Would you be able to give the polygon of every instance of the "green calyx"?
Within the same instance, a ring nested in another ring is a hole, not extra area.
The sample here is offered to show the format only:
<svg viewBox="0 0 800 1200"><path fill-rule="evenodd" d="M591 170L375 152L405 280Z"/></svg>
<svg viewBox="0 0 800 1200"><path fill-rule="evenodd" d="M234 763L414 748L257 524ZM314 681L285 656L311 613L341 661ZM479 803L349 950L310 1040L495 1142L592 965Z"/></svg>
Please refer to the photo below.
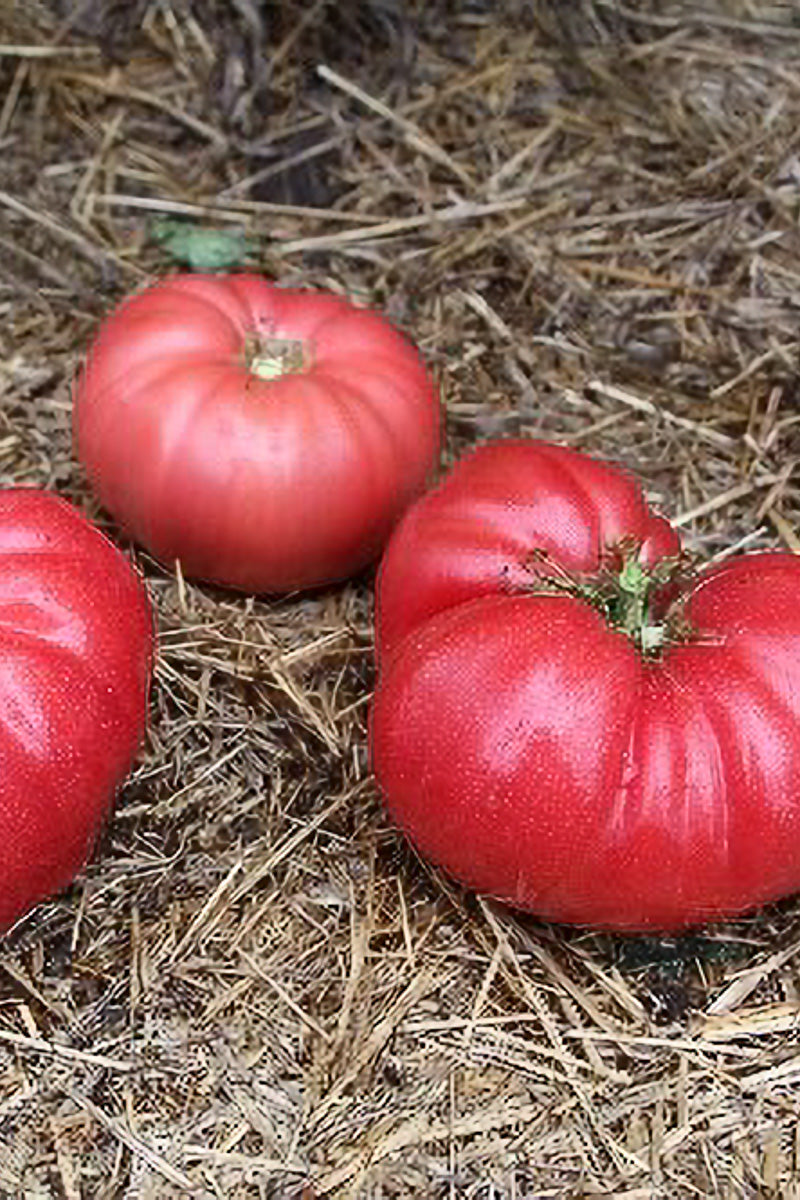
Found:
<svg viewBox="0 0 800 1200"><path fill-rule="evenodd" d="M545 552L535 552L528 566L535 573L537 581L533 591L566 593L589 604L602 615L610 627L624 634L632 640L643 657L653 658L658 656L667 643L687 640L691 635L682 616L679 605L670 605L665 596L665 588L687 574L688 564L684 557L665 559L650 566L641 561L641 543L629 541L616 546L607 553L597 574L590 577L580 577L555 564Z"/></svg>
<svg viewBox="0 0 800 1200"><path fill-rule="evenodd" d="M653 620L651 612L651 592L656 581L653 573L638 561L638 550L635 557L623 558L622 566L616 577L617 595L613 595L606 601L607 619L635 642L643 654L655 654L667 639L667 626L665 621Z"/></svg>

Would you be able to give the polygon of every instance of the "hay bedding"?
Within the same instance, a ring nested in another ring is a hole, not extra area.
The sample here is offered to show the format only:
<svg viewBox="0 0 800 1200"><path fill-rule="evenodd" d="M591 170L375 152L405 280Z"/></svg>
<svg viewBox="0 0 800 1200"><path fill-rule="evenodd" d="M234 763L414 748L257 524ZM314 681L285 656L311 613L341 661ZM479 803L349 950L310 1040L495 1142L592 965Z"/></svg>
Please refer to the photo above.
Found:
<svg viewBox="0 0 800 1200"><path fill-rule="evenodd" d="M0 19L0 461L3 482L55 486L100 519L69 453L69 383L100 314L126 292L172 266L154 222L180 218L246 234L251 265L287 284L330 287L379 305L418 340L441 379L448 410L448 456L481 438L519 432L556 438L631 465L705 557L742 546L798 548L797 414L800 25L796 5L727 0L705 3L508 3L149 0L123 3L5 0ZM252 601L189 584L139 555L159 610L162 646L149 745L94 862L72 890L27 918L0 949L0 1195L35 1198L371 1198L800 1196L797 900L680 942L629 941L542 925L463 894L416 859L382 816L365 762L365 721L371 681L371 577L310 597Z"/></svg>

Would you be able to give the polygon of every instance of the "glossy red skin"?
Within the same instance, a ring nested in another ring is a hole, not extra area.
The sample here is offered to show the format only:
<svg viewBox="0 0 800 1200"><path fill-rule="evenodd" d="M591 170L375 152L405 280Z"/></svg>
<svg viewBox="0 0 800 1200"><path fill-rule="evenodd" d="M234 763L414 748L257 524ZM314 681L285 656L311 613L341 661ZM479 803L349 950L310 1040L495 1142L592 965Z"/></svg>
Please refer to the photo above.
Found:
<svg viewBox="0 0 800 1200"><path fill-rule="evenodd" d="M179 558L184 574L251 592L282 592L320 585L353 574L376 557L403 509L426 487L438 462L440 430L439 398L416 349L382 317L333 295L281 289L252 274L224 276L176 275L127 300L101 327L73 400L75 449L100 500L125 528L157 558L168 564ZM255 334L304 342L311 359L308 370L268 380L251 373L245 364L245 342Z"/></svg>
<svg viewBox="0 0 800 1200"><path fill-rule="evenodd" d="M380 658L430 615L478 596L529 588L533 580L529 565L533 551L546 551L560 566L582 575L594 575L605 552L628 536L642 542L641 561L647 564L679 554L681 541L671 524L650 510L636 481L617 467L564 447L534 440L511 440L487 443L460 460L452 472L408 511L390 540L381 565L377 593L377 651Z"/></svg>
<svg viewBox="0 0 800 1200"><path fill-rule="evenodd" d="M39 901L69 884L90 854L96 833L131 765L144 733L153 653L153 617L142 582L119 551L68 503L45 491L14 489L0 492L0 880L0 931L9 927Z"/></svg>
<svg viewBox="0 0 800 1200"><path fill-rule="evenodd" d="M451 604L440 575L401 575L396 542L381 579L383 605L398 612L402 591L424 616L384 653L371 719L371 759L390 812L422 852L466 885L551 920L628 931L673 931L744 911L800 890L800 558L779 552L746 555L705 571L687 593L684 608L697 640L669 645L660 658L644 660L628 637L611 629L589 604L567 596L510 594L498 579L498 558L485 553L490 575L475 579L476 599L463 595L462 572L455 572L459 598ZM418 508L396 537L425 539L423 516ZM470 494L461 492L467 526ZM463 542L455 562L468 556Z"/></svg>

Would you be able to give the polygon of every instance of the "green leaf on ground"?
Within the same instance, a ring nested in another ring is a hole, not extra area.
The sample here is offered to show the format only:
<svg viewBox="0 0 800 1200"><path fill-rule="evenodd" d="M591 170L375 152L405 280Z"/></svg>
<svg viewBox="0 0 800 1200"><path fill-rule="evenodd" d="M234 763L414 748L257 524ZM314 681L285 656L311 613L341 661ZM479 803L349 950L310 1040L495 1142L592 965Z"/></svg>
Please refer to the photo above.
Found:
<svg viewBox="0 0 800 1200"><path fill-rule="evenodd" d="M250 250L249 240L243 231L203 227L179 220L163 219L154 222L151 228L151 237L176 261L196 271L218 271L246 265Z"/></svg>

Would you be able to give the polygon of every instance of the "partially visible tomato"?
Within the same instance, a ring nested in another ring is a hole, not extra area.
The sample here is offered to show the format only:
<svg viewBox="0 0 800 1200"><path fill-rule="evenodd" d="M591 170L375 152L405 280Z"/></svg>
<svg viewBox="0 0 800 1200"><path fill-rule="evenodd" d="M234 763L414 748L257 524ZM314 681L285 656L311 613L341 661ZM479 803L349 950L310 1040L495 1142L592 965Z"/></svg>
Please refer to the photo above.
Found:
<svg viewBox="0 0 800 1200"><path fill-rule="evenodd" d="M800 889L800 557L782 553L746 554L663 588L668 559L679 548L676 532L645 508L635 484L620 473L577 453L532 442L498 444L478 450L408 514L389 547L379 580L381 666L371 718L371 759L390 812L422 852L469 886L552 920L625 930L673 930L742 912Z"/></svg>
<svg viewBox="0 0 800 1200"><path fill-rule="evenodd" d="M153 616L142 582L119 551L67 502L44 491L13 489L0 492L0 878L0 930L5 930L37 902L65 887L84 864L116 791L129 770L144 733L153 653Z"/></svg>
<svg viewBox="0 0 800 1200"><path fill-rule="evenodd" d="M74 445L101 502L140 543L166 564L178 559L186 575L253 592L278 592L311 587L348 576L378 556L393 525L411 500L425 488L438 462L439 398L416 349L381 316L330 294L284 290L254 275L180 275L167 279L123 303L101 327L75 392Z"/></svg>

